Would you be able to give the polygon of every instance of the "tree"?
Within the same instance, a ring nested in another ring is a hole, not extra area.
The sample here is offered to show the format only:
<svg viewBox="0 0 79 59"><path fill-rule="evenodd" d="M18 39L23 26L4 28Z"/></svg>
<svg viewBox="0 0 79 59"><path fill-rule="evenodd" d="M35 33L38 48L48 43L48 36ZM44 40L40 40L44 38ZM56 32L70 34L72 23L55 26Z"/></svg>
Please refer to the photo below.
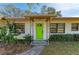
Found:
<svg viewBox="0 0 79 59"><path fill-rule="evenodd" d="M48 10L48 14L50 14L54 16L61 16L61 11L56 11L56 9L51 7L47 7L49 8L46 10Z"/></svg>
<svg viewBox="0 0 79 59"><path fill-rule="evenodd" d="M57 16L62 16L61 13L61 11L57 11Z"/></svg>
<svg viewBox="0 0 79 59"><path fill-rule="evenodd" d="M38 6L39 6L39 3L28 3L26 4L28 7L28 13L30 14L34 13L31 11Z"/></svg>
<svg viewBox="0 0 79 59"><path fill-rule="evenodd" d="M56 10L55 8L49 7L47 8L48 14L55 14Z"/></svg>
<svg viewBox="0 0 79 59"><path fill-rule="evenodd" d="M42 14L47 14L47 6L43 5L45 6L42 6L41 11Z"/></svg>
<svg viewBox="0 0 79 59"><path fill-rule="evenodd" d="M18 8L17 8L13 5L6 5L2 7L0 11L0 15L1 14L6 17L19 17L24 16L24 11Z"/></svg>
<svg viewBox="0 0 79 59"><path fill-rule="evenodd" d="M41 11L42 14L46 14L56 16L61 16L61 11L56 11L56 9L52 7L42 6Z"/></svg>

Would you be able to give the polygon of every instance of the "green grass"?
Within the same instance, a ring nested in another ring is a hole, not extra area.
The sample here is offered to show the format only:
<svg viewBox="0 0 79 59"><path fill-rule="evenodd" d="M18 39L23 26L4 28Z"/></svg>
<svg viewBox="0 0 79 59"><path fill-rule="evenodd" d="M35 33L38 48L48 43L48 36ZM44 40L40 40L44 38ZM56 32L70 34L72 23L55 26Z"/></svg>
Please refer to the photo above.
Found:
<svg viewBox="0 0 79 59"><path fill-rule="evenodd" d="M45 55L79 55L79 42L53 42L51 43L43 49L42 53L40 54Z"/></svg>

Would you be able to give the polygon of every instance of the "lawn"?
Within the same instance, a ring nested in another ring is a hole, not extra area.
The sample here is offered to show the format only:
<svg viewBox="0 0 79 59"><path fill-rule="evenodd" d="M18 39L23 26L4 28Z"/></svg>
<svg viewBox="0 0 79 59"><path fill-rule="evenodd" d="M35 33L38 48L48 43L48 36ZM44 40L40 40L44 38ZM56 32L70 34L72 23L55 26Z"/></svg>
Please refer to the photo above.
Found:
<svg viewBox="0 0 79 59"><path fill-rule="evenodd" d="M53 42L51 43L43 49L42 53L40 54L45 55L79 55L79 42Z"/></svg>

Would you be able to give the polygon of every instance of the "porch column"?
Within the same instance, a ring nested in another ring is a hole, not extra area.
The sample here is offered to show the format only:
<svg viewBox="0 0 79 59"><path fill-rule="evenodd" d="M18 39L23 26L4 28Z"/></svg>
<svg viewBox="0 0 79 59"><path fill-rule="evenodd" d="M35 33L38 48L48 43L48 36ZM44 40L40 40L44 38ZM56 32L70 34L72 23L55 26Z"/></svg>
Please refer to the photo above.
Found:
<svg viewBox="0 0 79 59"><path fill-rule="evenodd" d="M46 21L46 39L48 39L50 35L50 18L47 18Z"/></svg>
<svg viewBox="0 0 79 59"><path fill-rule="evenodd" d="M49 37L49 26L48 19L46 19L46 39L50 38Z"/></svg>
<svg viewBox="0 0 79 59"><path fill-rule="evenodd" d="M30 35L34 37L34 23L33 25L34 21L31 17L30 19Z"/></svg>
<svg viewBox="0 0 79 59"><path fill-rule="evenodd" d="M30 19L30 36L31 34L31 17Z"/></svg>
<svg viewBox="0 0 79 59"><path fill-rule="evenodd" d="M49 26L48 30L49 29L49 31L48 31L49 33L49 38L50 36L50 27L51 19L53 18L50 18L48 22Z"/></svg>
<svg viewBox="0 0 79 59"><path fill-rule="evenodd" d="M34 39L34 19L31 19L31 34L33 37Z"/></svg>

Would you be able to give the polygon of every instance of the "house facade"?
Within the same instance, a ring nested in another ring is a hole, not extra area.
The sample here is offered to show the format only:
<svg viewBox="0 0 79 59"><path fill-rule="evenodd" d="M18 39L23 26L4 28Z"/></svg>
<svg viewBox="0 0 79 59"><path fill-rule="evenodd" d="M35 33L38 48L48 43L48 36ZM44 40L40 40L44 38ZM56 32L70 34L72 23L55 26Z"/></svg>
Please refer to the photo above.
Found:
<svg viewBox="0 0 79 59"><path fill-rule="evenodd" d="M22 17L18 18L20 17L14 18L10 18L12 19L11 22L13 22L14 21L17 26L16 30L17 28L17 33L19 33L19 35L17 37L21 39L24 38L22 37L29 34L34 37L32 38L35 40L47 40L48 39L50 35L59 34L79 34L79 18L77 17L54 17L50 15L27 15L29 16ZM6 23L5 21L1 20L0 21L0 26L7 24Z"/></svg>

